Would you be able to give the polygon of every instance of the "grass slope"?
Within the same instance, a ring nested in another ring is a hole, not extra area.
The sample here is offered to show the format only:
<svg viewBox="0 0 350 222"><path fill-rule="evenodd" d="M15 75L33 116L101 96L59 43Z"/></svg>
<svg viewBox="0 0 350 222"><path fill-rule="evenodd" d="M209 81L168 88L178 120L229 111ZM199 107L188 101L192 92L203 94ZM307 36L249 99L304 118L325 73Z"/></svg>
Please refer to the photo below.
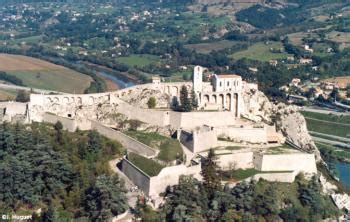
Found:
<svg viewBox="0 0 350 222"><path fill-rule="evenodd" d="M131 131L127 131L126 134L147 145L153 148L161 150L160 151L157 157L157 158L163 161L169 162L173 161L177 159L181 159L183 155L183 152L180 144L179 141L174 139L163 136L157 133L151 132Z"/></svg>
<svg viewBox="0 0 350 222"><path fill-rule="evenodd" d="M91 77L77 72L76 71L41 60L25 56L14 55L4 54L0 54L0 71L4 71L11 75L15 76L21 79L25 85L29 87L46 89L66 92L71 93L83 93L85 89L89 87L91 81Z"/></svg>
<svg viewBox="0 0 350 222"><path fill-rule="evenodd" d="M128 160L138 167L139 168L150 177L158 175L161 170L162 170L163 166L156 162L152 160L139 155L135 153L129 153L128 156Z"/></svg>
<svg viewBox="0 0 350 222"><path fill-rule="evenodd" d="M346 124L350 124L350 116L338 116L329 114L325 114L310 112L303 111L302 113L306 118L306 119L308 130L326 134L338 136L343 137L348 137L350 134L350 128L349 126L337 124L337 123ZM309 118L313 118L314 119L309 119ZM328 122L323 122L326 121Z"/></svg>
<svg viewBox="0 0 350 222"><path fill-rule="evenodd" d="M282 43L278 42L272 42L268 44L266 44L261 42L255 44L251 46L247 49L242 51L237 52L231 55L232 58L236 60L243 58L244 58L261 61L268 61L272 59L284 59L292 55L285 53L277 53L271 52L270 48L271 49L278 50L282 48L283 48Z"/></svg>
<svg viewBox="0 0 350 222"><path fill-rule="evenodd" d="M156 56L144 54L140 55L133 54L126 57L120 57L116 60L119 62L127 65L133 67L143 67L159 61L159 58Z"/></svg>

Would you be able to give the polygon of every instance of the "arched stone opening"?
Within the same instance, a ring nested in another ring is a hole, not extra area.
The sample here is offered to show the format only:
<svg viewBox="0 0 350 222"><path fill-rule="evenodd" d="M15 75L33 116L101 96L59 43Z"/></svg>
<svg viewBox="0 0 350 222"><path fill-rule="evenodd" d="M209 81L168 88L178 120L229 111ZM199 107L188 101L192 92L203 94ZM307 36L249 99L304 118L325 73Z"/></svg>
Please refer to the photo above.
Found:
<svg viewBox="0 0 350 222"><path fill-rule="evenodd" d="M220 105L223 110L224 106L224 95L222 94L221 93L218 97L218 102L216 103Z"/></svg>
<svg viewBox="0 0 350 222"><path fill-rule="evenodd" d="M234 95L234 116L237 117L238 117L238 104L239 106L238 101L238 95L236 92Z"/></svg>
<svg viewBox="0 0 350 222"><path fill-rule="evenodd" d="M178 94L178 87L174 86L171 88L171 95L173 96L177 96Z"/></svg>
<svg viewBox="0 0 350 222"><path fill-rule="evenodd" d="M217 97L214 93L214 95L212 95L212 103L218 104L217 103Z"/></svg>
<svg viewBox="0 0 350 222"><path fill-rule="evenodd" d="M225 108L230 111L231 111L231 95L229 92L227 95L226 93L226 98L225 103L226 101Z"/></svg>
<svg viewBox="0 0 350 222"><path fill-rule="evenodd" d="M204 95L204 103L209 103L210 99L209 101L209 95Z"/></svg>

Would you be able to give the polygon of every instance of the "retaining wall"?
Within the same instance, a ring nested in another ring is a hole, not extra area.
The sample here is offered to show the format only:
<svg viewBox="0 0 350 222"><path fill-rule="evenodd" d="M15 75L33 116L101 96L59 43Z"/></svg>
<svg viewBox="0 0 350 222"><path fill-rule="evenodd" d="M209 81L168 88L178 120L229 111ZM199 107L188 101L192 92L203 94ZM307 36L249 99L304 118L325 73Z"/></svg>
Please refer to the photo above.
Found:
<svg viewBox="0 0 350 222"><path fill-rule="evenodd" d="M160 193L164 192L168 186L172 186L178 184L180 176L183 175L187 175L187 176L191 175L195 178L201 180L200 172L201 170L201 166L199 165L192 166L188 167L184 165L178 165L176 166L166 167L162 169L158 175L150 178L150 183L149 196L154 197L158 197Z"/></svg>
<svg viewBox="0 0 350 222"><path fill-rule="evenodd" d="M294 182L296 176L298 172L296 171L292 172L278 173L265 173L257 174L250 178L249 179L249 180L253 179L257 181L260 179L262 179L273 182L281 182L290 183Z"/></svg>
<svg viewBox="0 0 350 222"><path fill-rule="evenodd" d="M266 154L262 156L261 166L257 166L257 170L264 171L294 171L308 173L312 174L313 173L317 173L316 163L314 154L296 153L290 153L286 154L274 154L268 155Z"/></svg>
<svg viewBox="0 0 350 222"><path fill-rule="evenodd" d="M230 137L230 139L237 141L246 141L252 143L267 143L267 133L266 128L262 128L244 127L226 127L222 128L218 128L216 129L217 133L217 135L221 136Z"/></svg>
<svg viewBox="0 0 350 222"><path fill-rule="evenodd" d="M144 156L147 157L153 157L157 155L158 151L144 144L125 134L119 131L112 129L101 124L95 121L91 121L91 124L92 128L109 139L116 140L122 144L124 148L131 151Z"/></svg>
<svg viewBox="0 0 350 222"><path fill-rule="evenodd" d="M224 170L229 170L233 168L231 167L235 167L235 169L243 169L252 168L254 167L253 160L253 152L240 152L236 153L220 155L217 155L218 166Z"/></svg>
<svg viewBox="0 0 350 222"><path fill-rule="evenodd" d="M148 195L150 187L150 177L140 169L124 157L121 163L121 170L133 183L134 184L140 188L144 193Z"/></svg>
<svg viewBox="0 0 350 222"><path fill-rule="evenodd" d="M112 129L92 120L82 119L74 119L63 117L48 113L43 113L43 122L46 122L54 124L59 121L63 124L63 129L67 130L71 132L75 132L78 127L81 130L95 130L104 136L112 140L115 140L121 143L125 149L129 150L143 156L148 157L153 157L157 155L158 151L134 139L119 131Z"/></svg>

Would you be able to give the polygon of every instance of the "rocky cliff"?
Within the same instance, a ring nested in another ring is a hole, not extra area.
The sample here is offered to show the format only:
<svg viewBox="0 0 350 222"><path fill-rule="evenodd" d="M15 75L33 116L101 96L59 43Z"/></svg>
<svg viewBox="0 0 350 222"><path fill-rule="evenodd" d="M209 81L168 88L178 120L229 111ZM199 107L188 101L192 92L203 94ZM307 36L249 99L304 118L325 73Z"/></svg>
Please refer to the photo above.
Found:
<svg viewBox="0 0 350 222"><path fill-rule="evenodd" d="M305 119L303 115L299 112L299 108L295 106L287 105L283 104L279 104L274 107L274 113L276 121L276 125L277 129L281 130L285 137L303 150L310 153L314 153L317 161L320 161L321 159L320 153L308 131Z"/></svg>
<svg viewBox="0 0 350 222"><path fill-rule="evenodd" d="M299 147L303 150L310 153L315 153L317 161L321 161L320 153L308 131L305 119L299 111L298 107L289 105L281 104L276 105L272 104L264 94L264 93L256 89L249 87L245 87L245 91L242 93L244 104L244 109L243 116L249 119L253 120L257 122L261 121L270 124L276 124L277 130L282 132L285 137L290 141Z"/></svg>

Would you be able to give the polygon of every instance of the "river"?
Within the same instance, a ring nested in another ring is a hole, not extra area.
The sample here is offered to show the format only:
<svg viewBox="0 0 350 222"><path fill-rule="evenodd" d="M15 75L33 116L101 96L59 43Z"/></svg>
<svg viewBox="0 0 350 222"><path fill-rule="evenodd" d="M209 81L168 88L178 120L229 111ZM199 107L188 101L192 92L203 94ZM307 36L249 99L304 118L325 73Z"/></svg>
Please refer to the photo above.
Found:
<svg viewBox="0 0 350 222"><path fill-rule="evenodd" d="M135 85L132 81L119 78L113 75L111 75L105 72L100 72L102 71L98 72L98 74L106 78L107 78L112 81L116 84L117 84L120 89L125 88Z"/></svg>
<svg viewBox="0 0 350 222"><path fill-rule="evenodd" d="M337 170L338 170L340 182L349 187L350 187L350 163L342 162L338 162L336 165Z"/></svg>

